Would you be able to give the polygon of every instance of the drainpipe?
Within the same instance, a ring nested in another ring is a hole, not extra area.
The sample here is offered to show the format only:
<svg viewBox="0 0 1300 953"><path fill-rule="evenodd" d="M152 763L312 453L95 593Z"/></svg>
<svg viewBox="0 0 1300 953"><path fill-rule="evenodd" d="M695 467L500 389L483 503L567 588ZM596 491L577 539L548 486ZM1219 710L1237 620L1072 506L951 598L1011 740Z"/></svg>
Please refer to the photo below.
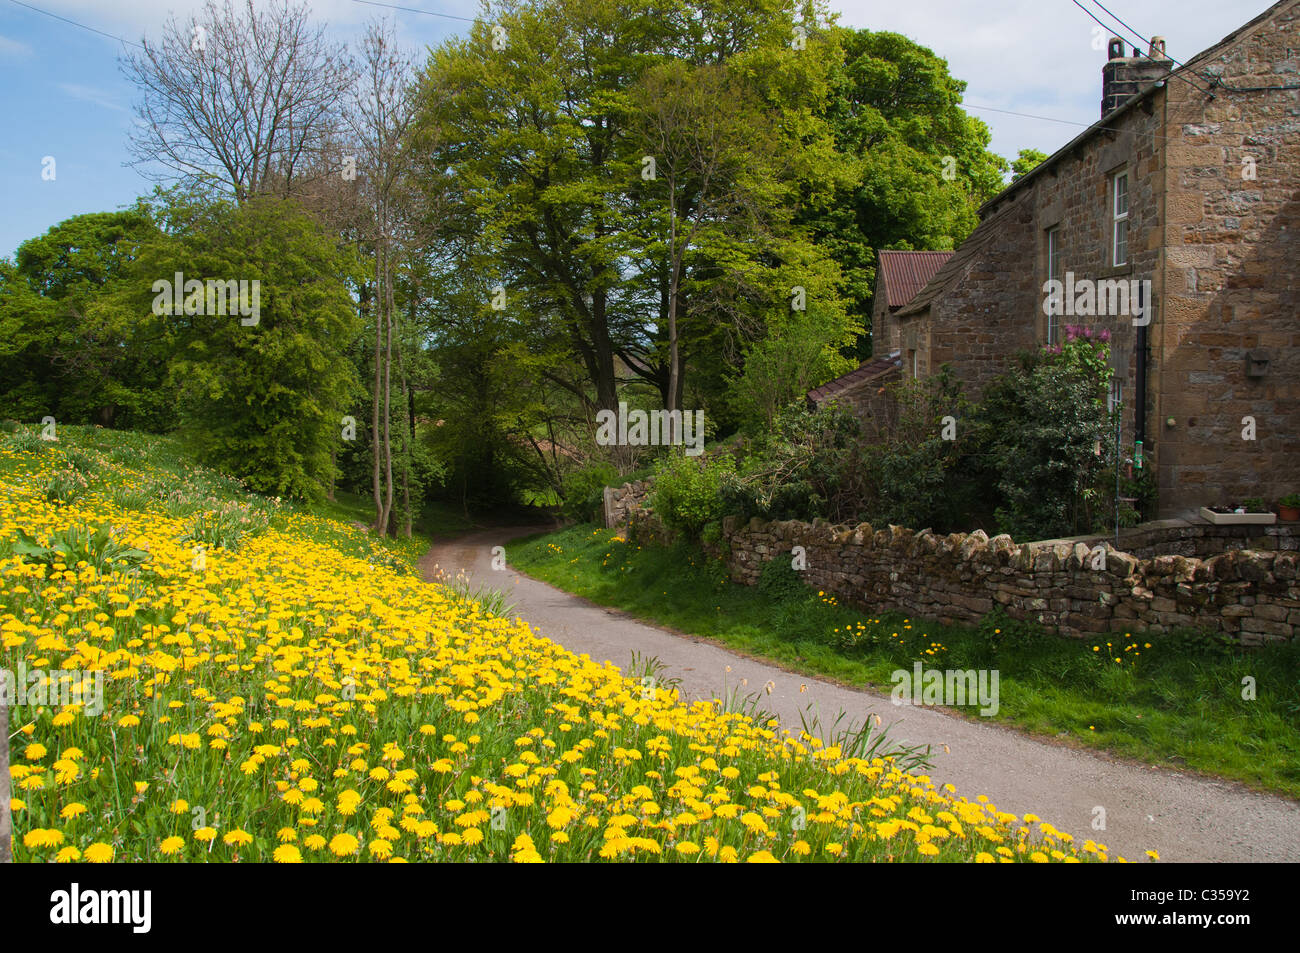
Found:
<svg viewBox="0 0 1300 953"><path fill-rule="evenodd" d="M1142 470L1145 466L1144 449L1146 434L1145 420L1147 391L1147 332L1150 321L1150 303L1145 299L1146 282L1138 282L1139 309L1142 319L1136 330L1136 371L1134 413L1134 428L1135 440L1134 453L1135 467Z"/></svg>

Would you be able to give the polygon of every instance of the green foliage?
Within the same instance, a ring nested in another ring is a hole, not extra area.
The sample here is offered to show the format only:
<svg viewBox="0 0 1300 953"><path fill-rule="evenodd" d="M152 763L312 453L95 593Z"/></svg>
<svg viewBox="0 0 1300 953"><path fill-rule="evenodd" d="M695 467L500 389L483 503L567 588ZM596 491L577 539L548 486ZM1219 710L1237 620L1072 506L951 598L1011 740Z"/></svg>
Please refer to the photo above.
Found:
<svg viewBox="0 0 1300 953"><path fill-rule="evenodd" d="M7 419L0 419L0 433L5 434L14 434L20 429L21 425L18 420Z"/></svg>
<svg viewBox="0 0 1300 953"><path fill-rule="evenodd" d="M706 524L720 519L725 514L721 495L724 480L735 473L735 463L730 455L692 457L674 451L667 455L657 468L650 497L651 506L666 527L698 541Z"/></svg>
<svg viewBox="0 0 1300 953"><path fill-rule="evenodd" d="M793 560L790 554L776 556L765 563L762 567L757 585L759 591L774 602L806 602L813 597L813 593L805 582L801 572L793 567Z"/></svg>
<svg viewBox="0 0 1300 953"><path fill-rule="evenodd" d="M176 246L163 248L148 260L161 276L180 269L223 280L260 281L260 312L254 325L239 315L171 315L177 339L169 376L179 395L182 430L203 461L244 479L252 489L280 496L318 500L332 473L331 453L339 446L339 422L350 406L357 387L355 373L344 353L360 325L344 279L350 266L331 238L294 204L274 198L258 198L240 206L210 205L188 210L188 229Z"/></svg>
<svg viewBox="0 0 1300 953"><path fill-rule="evenodd" d="M996 473L996 484L1004 504L998 510L999 530L1019 539L1037 539L1071 535L1086 516L1082 505L1083 489L1092 485L1105 462L1099 450L1112 430L1106 404L1107 387L1111 371L1107 364L1108 346L1104 340L1068 327L1065 344L1036 354L1021 355L1020 365L995 380L986 390L979 423L986 440L987 465Z"/></svg>
<svg viewBox="0 0 1300 953"><path fill-rule="evenodd" d="M198 543L213 549L236 550L246 535L255 535L265 531L270 521L265 516L248 507L231 503L216 510L198 513L182 538L183 541Z"/></svg>
<svg viewBox="0 0 1300 953"><path fill-rule="evenodd" d="M771 430L756 437L737 475L727 480L723 488L727 511L746 519L756 515L771 519L811 519L822 515L839 522L857 512L864 490L861 466L861 425L853 414L835 407L824 407L814 411L800 405L791 405L778 414Z"/></svg>
<svg viewBox="0 0 1300 953"><path fill-rule="evenodd" d="M1013 175L1012 180L1014 182L1030 172L1048 158L1047 154L1032 148L1021 149L1016 159L1011 163L1011 167Z"/></svg>
<svg viewBox="0 0 1300 953"><path fill-rule="evenodd" d="M56 470L47 482L45 489L46 499L57 506L66 505L80 498L89 487L89 482L84 474L70 466Z"/></svg>
<svg viewBox="0 0 1300 953"><path fill-rule="evenodd" d="M17 530L14 553L28 562L45 565L52 572L59 564L71 570L83 561L94 567L100 573L128 570L145 562L150 557L147 552L127 545L114 538L110 527L101 526L93 530L87 527L75 526L55 532L48 544L40 543L36 538L22 530Z"/></svg>
<svg viewBox="0 0 1300 953"><path fill-rule="evenodd" d="M147 310L120 306L124 296L155 278L137 272L140 247L158 238L158 229L146 207L140 205L127 211L79 215L51 227L45 235L23 242L12 263L0 263L0 402L25 418L53 415L59 422L159 428L172 423L171 401L160 392L166 361L159 359L159 329Z"/></svg>
<svg viewBox="0 0 1300 953"><path fill-rule="evenodd" d="M837 27L832 31L844 53L833 64L831 92L822 109L834 133L841 176L824 202L809 202L799 217L840 265L844 276L841 288L852 314L870 315L877 272L876 249L951 249L961 242L978 222L977 208L1001 189L1007 161L987 150L992 135L986 124L960 108L966 83L949 75L946 61L901 34Z"/></svg>
<svg viewBox="0 0 1300 953"><path fill-rule="evenodd" d="M604 488L620 482L617 469L608 462L594 462L568 473L563 480L561 497L563 515L578 522L601 522L603 518Z"/></svg>
<svg viewBox="0 0 1300 953"><path fill-rule="evenodd" d="M1300 493L1291 492L1281 497L1279 501L1280 505L1290 507L1300 507Z"/></svg>
<svg viewBox="0 0 1300 953"><path fill-rule="evenodd" d="M949 367L945 366L936 377L922 381L907 381L895 386L891 395L897 416L880 441L866 448L862 466L872 482L863 504L864 517L877 525L892 523L918 529L928 527L940 532L956 531L971 514L979 488L972 478L968 451L972 443L964 432L973 413Z"/></svg>

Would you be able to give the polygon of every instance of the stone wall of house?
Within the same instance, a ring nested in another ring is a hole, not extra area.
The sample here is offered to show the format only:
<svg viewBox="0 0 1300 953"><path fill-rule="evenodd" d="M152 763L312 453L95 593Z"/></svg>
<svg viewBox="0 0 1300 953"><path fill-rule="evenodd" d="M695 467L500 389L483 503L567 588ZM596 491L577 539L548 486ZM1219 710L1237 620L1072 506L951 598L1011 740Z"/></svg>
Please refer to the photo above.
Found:
<svg viewBox="0 0 1300 953"><path fill-rule="evenodd" d="M1194 504L1235 501L1254 495L1271 501L1300 488L1300 297L1297 273L1300 262L1300 91L1261 88L1300 85L1300 3L1280 7L1271 20L1257 25L1216 58L1194 63L1202 87L1215 83L1213 100L1184 80L1167 84L1165 133L1170 139L1165 154L1168 201L1163 240L1167 280L1162 309L1153 325L1153 392L1158 395L1150 427L1159 434L1159 472L1162 513ZM1254 419L1256 440L1243 440L1246 416ZM1246 365L1251 355L1267 360L1253 377Z"/></svg>
<svg viewBox="0 0 1300 953"><path fill-rule="evenodd" d="M888 389L900 380L902 374L896 369L849 386L824 402L826 406L835 405L844 410L852 412L861 423L867 439L876 439L889 430L897 415L897 405L890 399Z"/></svg>
<svg viewBox="0 0 1300 953"><path fill-rule="evenodd" d="M764 522L757 519L743 525L724 523L725 551L733 580L746 584L756 584L763 565L773 558L790 559L794 546L803 546L807 585L873 611L896 610L945 623L974 623L1000 604L1012 618L1032 620L1063 634L1082 637L1112 631L1159 633L1185 627L1230 634L1246 645L1291 639L1300 623L1300 552L1233 550L1202 560L1169 554L1142 560L1104 544L1090 550L1087 544L1050 541L1017 545L1005 534L991 539L982 531L944 536L892 526L876 530L869 523L854 527L790 521ZM1104 568L1094 568L1100 549L1104 551Z"/></svg>

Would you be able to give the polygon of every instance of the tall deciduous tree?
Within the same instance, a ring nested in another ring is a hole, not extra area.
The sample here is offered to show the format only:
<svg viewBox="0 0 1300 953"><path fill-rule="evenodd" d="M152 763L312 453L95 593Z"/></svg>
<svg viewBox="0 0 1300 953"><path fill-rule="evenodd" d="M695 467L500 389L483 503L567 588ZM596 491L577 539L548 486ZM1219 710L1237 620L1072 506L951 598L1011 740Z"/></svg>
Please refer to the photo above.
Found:
<svg viewBox="0 0 1300 953"><path fill-rule="evenodd" d="M991 135L986 125L960 108L966 84L950 75L945 60L900 34L841 28L840 39L844 52L825 114L833 128L844 167L854 174L828 201L807 210L802 217L841 264L845 277L842 289L854 312L865 320L869 316L876 275L876 250L883 248L944 250L954 248L978 223L977 208L1001 189L1007 162L987 150Z"/></svg>

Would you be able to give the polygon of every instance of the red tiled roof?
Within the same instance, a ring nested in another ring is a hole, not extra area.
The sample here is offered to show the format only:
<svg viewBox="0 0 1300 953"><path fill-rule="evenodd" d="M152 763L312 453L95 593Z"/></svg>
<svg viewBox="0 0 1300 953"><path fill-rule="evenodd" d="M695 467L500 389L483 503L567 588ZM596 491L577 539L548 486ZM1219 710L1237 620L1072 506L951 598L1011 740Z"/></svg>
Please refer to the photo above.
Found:
<svg viewBox="0 0 1300 953"><path fill-rule="evenodd" d="M868 379L884 375L901 367L901 359L898 351L884 358L874 358L862 364L857 368L808 392L807 397L810 401L819 404Z"/></svg>
<svg viewBox="0 0 1300 953"><path fill-rule="evenodd" d="M953 255L954 251L912 251L882 250L878 252L879 262L878 274L885 285L888 307L897 308L908 304L912 299Z"/></svg>

